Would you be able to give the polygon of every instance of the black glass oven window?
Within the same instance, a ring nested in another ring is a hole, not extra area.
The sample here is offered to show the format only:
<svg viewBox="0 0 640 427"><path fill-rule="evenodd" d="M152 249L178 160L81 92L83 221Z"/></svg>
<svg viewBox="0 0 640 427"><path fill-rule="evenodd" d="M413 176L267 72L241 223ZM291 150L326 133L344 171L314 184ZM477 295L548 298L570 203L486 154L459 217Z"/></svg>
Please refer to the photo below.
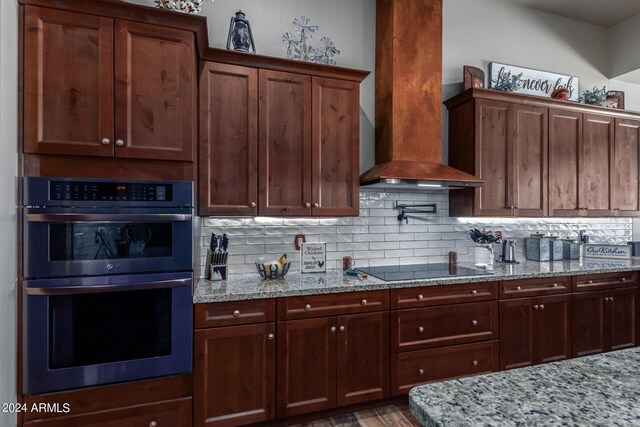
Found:
<svg viewBox="0 0 640 427"><path fill-rule="evenodd" d="M172 293L170 288L149 290L90 294L50 296L48 313L49 319L49 369L57 369L125 361L169 355L171 351L171 300Z"/></svg>
<svg viewBox="0 0 640 427"><path fill-rule="evenodd" d="M70 261L104 259L118 259L172 257L173 223L167 223L72 223L50 224L49 253L51 261Z"/></svg>

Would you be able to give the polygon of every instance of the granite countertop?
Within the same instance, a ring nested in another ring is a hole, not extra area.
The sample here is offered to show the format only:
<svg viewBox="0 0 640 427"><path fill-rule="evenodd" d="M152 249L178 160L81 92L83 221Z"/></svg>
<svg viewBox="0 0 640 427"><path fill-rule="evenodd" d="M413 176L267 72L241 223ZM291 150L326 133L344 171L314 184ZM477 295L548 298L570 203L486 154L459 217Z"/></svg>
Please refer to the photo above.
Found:
<svg viewBox="0 0 640 427"><path fill-rule="evenodd" d="M477 276L460 276L435 279L422 279L386 282L371 276L366 280L344 274L341 270L331 270L324 273L302 274L298 272L290 272L284 279L274 280L262 280L257 273L230 275L226 281L211 281L201 278L197 283L193 298L193 303L201 303L257 299L305 295L339 293L359 291L468 283L474 283L490 281L538 278L600 273L620 272L640 269L640 258L633 258L629 261L623 260L619 261L588 259L545 262L523 261L518 264L507 264L495 263L493 274ZM473 268L473 265L460 264L460 266Z"/></svg>
<svg viewBox="0 0 640 427"><path fill-rule="evenodd" d="M412 413L423 426L467 426L471 425L530 426L578 425L585 426L640 425L640 380L640 348L635 348L548 364L517 369L416 387L410 391L409 402Z"/></svg>

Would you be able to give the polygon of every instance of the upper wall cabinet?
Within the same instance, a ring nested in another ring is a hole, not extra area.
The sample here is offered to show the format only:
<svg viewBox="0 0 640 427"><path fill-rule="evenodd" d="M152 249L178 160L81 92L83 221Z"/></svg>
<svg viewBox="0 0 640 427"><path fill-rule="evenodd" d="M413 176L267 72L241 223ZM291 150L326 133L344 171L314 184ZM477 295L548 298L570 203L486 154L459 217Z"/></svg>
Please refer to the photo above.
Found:
<svg viewBox="0 0 640 427"><path fill-rule="evenodd" d="M486 182L481 188L450 191L450 211L452 216L558 216L635 216L640 214L640 183L639 170L640 114L586 105L480 89L471 89L445 102L449 110L449 165L476 175Z"/></svg>
<svg viewBox="0 0 640 427"><path fill-rule="evenodd" d="M29 153L98 156L187 161L192 161L197 119L196 114L196 57L193 32L136 22L31 6L25 6L24 59L24 152Z"/></svg>
<svg viewBox="0 0 640 427"><path fill-rule="evenodd" d="M210 61L202 63L200 81L199 195L201 215L333 216L357 216L359 207L359 84L367 73L337 68L341 74L336 78L331 77L332 67L319 67L317 76L307 63L304 69L298 69L293 61L276 60L286 64L275 66L271 69L252 66L251 55L242 55L227 63Z"/></svg>

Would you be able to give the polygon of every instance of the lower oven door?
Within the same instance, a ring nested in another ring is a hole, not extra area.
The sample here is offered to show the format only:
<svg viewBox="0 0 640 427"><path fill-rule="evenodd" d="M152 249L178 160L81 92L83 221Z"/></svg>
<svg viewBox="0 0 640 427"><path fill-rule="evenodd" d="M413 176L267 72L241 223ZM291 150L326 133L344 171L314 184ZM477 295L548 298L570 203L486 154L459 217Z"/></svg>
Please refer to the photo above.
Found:
<svg viewBox="0 0 640 427"><path fill-rule="evenodd" d="M34 394L187 373L192 371L192 273L167 273L165 274L109 276L24 281L23 331L24 384L26 394Z"/></svg>

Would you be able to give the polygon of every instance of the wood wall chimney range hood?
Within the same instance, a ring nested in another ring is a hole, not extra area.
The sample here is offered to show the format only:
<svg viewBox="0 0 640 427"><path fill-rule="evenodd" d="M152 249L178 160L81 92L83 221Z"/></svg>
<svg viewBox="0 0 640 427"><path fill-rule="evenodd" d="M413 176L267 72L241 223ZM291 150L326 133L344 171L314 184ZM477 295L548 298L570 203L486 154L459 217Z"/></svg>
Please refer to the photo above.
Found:
<svg viewBox="0 0 640 427"><path fill-rule="evenodd" d="M441 142L442 88L442 0L376 0L376 75L375 90L376 112L376 165L360 176L360 185L369 188L406 188L426 190L477 187L483 182L474 176L442 164Z"/></svg>

